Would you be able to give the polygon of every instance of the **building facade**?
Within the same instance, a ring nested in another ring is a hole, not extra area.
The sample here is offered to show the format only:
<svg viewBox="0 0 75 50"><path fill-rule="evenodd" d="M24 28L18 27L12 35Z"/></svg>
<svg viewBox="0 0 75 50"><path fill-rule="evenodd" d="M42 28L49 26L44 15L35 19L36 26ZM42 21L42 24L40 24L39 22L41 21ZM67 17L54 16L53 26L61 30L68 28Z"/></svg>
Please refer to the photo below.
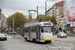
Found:
<svg viewBox="0 0 75 50"><path fill-rule="evenodd" d="M70 0L66 0L66 2L64 4L64 15L66 18L66 27L65 27L67 31L71 32L69 33L70 35L70 33L75 34L75 1L73 0L68 1Z"/></svg>
<svg viewBox="0 0 75 50"><path fill-rule="evenodd" d="M6 29L6 17L0 12L1 13L0 16L0 30L2 30Z"/></svg>
<svg viewBox="0 0 75 50"><path fill-rule="evenodd" d="M47 12L47 16L53 16L53 14L56 18L57 22L57 28L56 29L64 30L65 28L65 21L64 10L64 6L63 6L65 2L66 1L60 1L62 2L55 3L52 8L50 8Z"/></svg>

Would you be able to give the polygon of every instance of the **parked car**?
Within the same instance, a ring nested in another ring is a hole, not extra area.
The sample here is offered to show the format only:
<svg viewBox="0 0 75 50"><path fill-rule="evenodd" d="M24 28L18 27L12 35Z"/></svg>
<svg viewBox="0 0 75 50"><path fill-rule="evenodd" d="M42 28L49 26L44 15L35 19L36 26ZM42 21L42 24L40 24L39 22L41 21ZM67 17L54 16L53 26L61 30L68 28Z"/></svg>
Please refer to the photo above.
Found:
<svg viewBox="0 0 75 50"><path fill-rule="evenodd" d="M7 36L4 34L0 34L0 40L6 40L7 42Z"/></svg>
<svg viewBox="0 0 75 50"><path fill-rule="evenodd" d="M61 37L60 38L62 37L67 38L67 36L64 32L60 32L57 34L57 38Z"/></svg>
<svg viewBox="0 0 75 50"><path fill-rule="evenodd" d="M1 33L2 33L1 29L0 32Z"/></svg>
<svg viewBox="0 0 75 50"><path fill-rule="evenodd" d="M9 32L9 34L13 34L13 32ZM17 34L15 30L14 33L15 34Z"/></svg>

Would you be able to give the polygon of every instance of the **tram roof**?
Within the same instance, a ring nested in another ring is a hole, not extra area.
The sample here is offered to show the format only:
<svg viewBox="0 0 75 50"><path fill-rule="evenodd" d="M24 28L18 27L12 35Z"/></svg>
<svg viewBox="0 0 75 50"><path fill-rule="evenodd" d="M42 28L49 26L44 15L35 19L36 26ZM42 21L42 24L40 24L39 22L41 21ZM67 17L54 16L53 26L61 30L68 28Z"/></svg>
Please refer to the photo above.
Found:
<svg viewBox="0 0 75 50"><path fill-rule="evenodd" d="M39 26L53 26L53 23L49 22L36 22L32 23L34 22L28 22L30 23L26 23L24 26L24 27L28 27ZM44 23L50 23L52 25L44 25Z"/></svg>

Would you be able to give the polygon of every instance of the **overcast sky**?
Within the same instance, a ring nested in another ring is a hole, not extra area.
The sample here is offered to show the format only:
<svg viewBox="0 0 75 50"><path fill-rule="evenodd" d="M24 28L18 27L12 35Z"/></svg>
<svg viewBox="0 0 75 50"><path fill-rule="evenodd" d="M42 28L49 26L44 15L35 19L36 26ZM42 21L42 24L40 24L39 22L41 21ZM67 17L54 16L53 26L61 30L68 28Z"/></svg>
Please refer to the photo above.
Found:
<svg viewBox="0 0 75 50"><path fill-rule="evenodd" d="M39 8L39 14L46 14L44 13L45 11L45 7L44 9L45 5L45 1L47 0L0 0L0 8L2 9L2 13L7 17L10 15L15 13L16 12L20 12L24 14L24 15L28 15L28 10L36 10L36 7L38 4ZM52 1L48 0L47 3L47 8L48 10L51 6L52 7L53 4L59 1L62 1L60 0ZM32 15L35 17L36 16L36 12L32 12ZM42 7L44 8L41 8Z"/></svg>

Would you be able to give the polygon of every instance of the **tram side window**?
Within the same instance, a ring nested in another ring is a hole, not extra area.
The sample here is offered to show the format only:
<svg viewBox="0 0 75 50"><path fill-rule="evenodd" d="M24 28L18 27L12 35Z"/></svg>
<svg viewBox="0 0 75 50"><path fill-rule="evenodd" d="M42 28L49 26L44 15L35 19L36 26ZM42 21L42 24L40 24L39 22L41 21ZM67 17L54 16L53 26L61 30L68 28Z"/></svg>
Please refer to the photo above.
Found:
<svg viewBox="0 0 75 50"><path fill-rule="evenodd" d="M31 27L31 32L36 32L36 28L35 27Z"/></svg>
<svg viewBox="0 0 75 50"><path fill-rule="evenodd" d="M29 32L29 29L27 28L25 28L25 32Z"/></svg>
<svg viewBox="0 0 75 50"><path fill-rule="evenodd" d="M43 32L43 28L41 28L41 32Z"/></svg>

